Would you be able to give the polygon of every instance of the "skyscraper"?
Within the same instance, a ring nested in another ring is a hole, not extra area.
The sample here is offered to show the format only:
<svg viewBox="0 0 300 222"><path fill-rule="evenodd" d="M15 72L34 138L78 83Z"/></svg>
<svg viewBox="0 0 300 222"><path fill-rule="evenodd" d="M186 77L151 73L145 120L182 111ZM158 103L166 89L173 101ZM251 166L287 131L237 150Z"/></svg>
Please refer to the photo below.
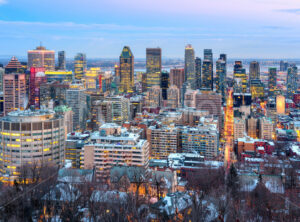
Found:
<svg viewBox="0 0 300 222"><path fill-rule="evenodd" d="M167 90L169 87L169 73L167 71L163 71L161 74L161 81L160 85L162 92L162 98L165 100L169 99L167 97Z"/></svg>
<svg viewBox="0 0 300 222"><path fill-rule="evenodd" d="M291 66L293 67L288 68L287 79L287 97L290 99L294 98L293 97L293 93L294 95L298 88L298 69L296 65Z"/></svg>
<svg viewBox="0 0 300 222"><path fill-rule="evenodd" d="M281 60L280 63L280 71L283 72L287 71L289 65L288 62L286 62Z"/></svg>
<svg viewBox="0 0 300 222"><path fill-rule="evenodd" d="M23 110L25 109L27 105L26 98L26 83L25 74L17 74L13 73L15 74L8 74L4 75L3 79L3 83L4 103L4 113L5 115L10 112L18 109Z"/></svg>
<svg viewBox="0 0 300 222"><path fill-rule="evenodd" d="M273 95L275 90L276 90L277 82L277 68L269 68L269 77L268 81L269 95Z"/></svg>
<svg viewBox="0 0 300 222"><path fill-rule="evenodd" d="M196 81L195 64L195 55L194 50L192 46L193 45L188 44L185 48L185 80L190 83L190 84L193 90L195 87Z"/></svg>
<svg viewBox="0 0 300 222"><path fill-rule="evenodd" d="M210 63L213 63L213 56L212 49L204 49L204 60L208 60L212 62Z"/></svg>
<svg viewBox="0 0 300 222"><path fill-rule="evenodd" d="M55 51L51 50L47 50L46 48L42 46L38 46L35 50L29 50L28 53L28 69L29 71L31 67L43 67L47 70L55 70Z"/></svg>
<svg viewBox="0 0 300 222"><path fill-rule="evenodd" d="M6 74L13 73L19 73L21 71L22 67L21 63L18 60L14 55L9 62L5 67L5 72Z"/></svg>
<svg viewBox="0 0 300 222"><path fill-rule="evenodd" d="M40 85L47 82L47 78L45 74L45 68L36 68L32 67L30 70L30 84L29 91L30 89L29 102L30 106L34 106L36 110L40 108L40 98L41 94L40 93Z"/></svg>
<svg viewBox="0 0 300 222"><path fill-rule="evenodd" d="M226 62L224 60L220 59L216 61L216 88L217 92L221 93L223 98L225 98L225 89L226 71Z"/></svg>
<svg viewBox="0 0 300 222"><path fill-rule="evenodd" d="M225 61L226 65L227 63L227 55L225 54L220 54L219 60L220 59L224 61Z"/></svg>
<svg viewBox="0 0 300 222"><path fill-rule="evenodd" d="M184 69L174 68L175 69L170 69L170 85L176 85L178 89L182 89L181 88L185 80L184 73Z"/></svg>
<svg viewBox="0 0 300 222"><path fill-rule="evenodd" d="M82 79L87 68L86 54L82 53L77 53L75 57L74 58L74 67L75 79L80 80Z"/></svg>
<svg viewBox="0 0 300 222"><path fill-rule="evenodd" d="M65 51L59 51L58 54L58 69L61 70L65 70L66 68L66 58Z"/></svg>
<svg viewBox="0 0 300 222"><path fill-rule="evenodd" d="M247 89L247 78L246 69L243 68L242 63L241 61L235 61L234 69L234 73L235 87L235 92L241 92L246 93Z"/></svg>
<svg viewBox="0 0 300 222"><path fill-rule="evenodd" d="M155 85L160 85L161 79L161 48L147 48L146 51L146 75L147 75L146 79L147 83L147 87L148 89Z"/></svg>
<svg viewBox="0 0 300 222"><path fill-rule="evenodd" d="M4 70L1 66L0 68L0 92L3 92L3 82Z"/></svg>
<svg viewBox="0 0 300 222"><path fill-rule="evenodd" d="M202 88L205 89L213 90L213 65L211 61L209 60L204 60L202 66Z"/></svg>
<svg viewBox="0 0 300 222"><path fill-rule="evenodd" d="M195 61L195 65L196 79L196 89L200 89L201 87L201 75L202 63L201 58L197 57L196 57Z"/></svg>
<svg viewBox="0 0 300 222"><path fill-rule="evenodd" d="M256 61L252 61L250 64L249 79L251 83L251 80L258 79L260 79L260 66L258 62Z"/></svg>
<svg viewBox="0 0 300 222"><path fill-rule="evenodd" d="M134 57L129 47L130 46L124 46L120 56L120 92L124 92L128 93L133 92L134 82Z"/></svg>

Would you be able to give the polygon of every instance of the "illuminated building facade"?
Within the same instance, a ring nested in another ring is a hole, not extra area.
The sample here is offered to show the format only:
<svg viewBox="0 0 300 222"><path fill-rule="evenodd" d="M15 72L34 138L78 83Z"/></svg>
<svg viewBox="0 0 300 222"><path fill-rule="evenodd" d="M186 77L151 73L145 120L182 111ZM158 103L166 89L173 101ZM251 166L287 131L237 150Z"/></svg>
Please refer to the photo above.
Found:
<svg viewBox="0 0 300 222"><path fill-rule="evenodd" d="M35 107L35 109L39 109L40 107L40 97L41 99L40 88L41 84L45 83L47 82L47 78L45 74L45 68L37 68L33 67L31 68L30 69L30 78L29 93L30 91L29 98L29 105Z"/></svg>
<svg viewBox="0 0 300 222"><path fill-rule="evenodd" d="M244 119L240 118L234 118L234 140L236 140L240 138L244 138L246 133L246 127Z"/></svg>
<svg viewBox="0 0 300 222"><path fill-rule="evenodd" d="M185 81L184 70L185 69L174 68L176 69L170 69L170 85L175 85L179 88L177 89L181 89L182 86Z"/></svg>
<svg viewBox="0 0 300 222"><path fill-rule="evenodd" d="M65 105L66 103L66 90L70 88L70 84L66 82L61 83L57 81L55 82L50 82L52 83L46 82L48 83L42 83L40 86L40 104L46 106L47 106L50 100L54 101L54 105Z"/></svg>
<svg viewBox="0 0 300 222"><path fill-rule="evenodd" d="M235 92L239 92L246 93L247 91L247 78L246 69L243 68L242 63L241 61L235 61L234 70L234 74L233 72L235 83Z"/></svg>
<svg viewBox="0 0 300 222"><path fill-rule="evenodd" d="M264 95L265 87L261 80L259 79L252 79L254 80L250 80L250 90L252 98L252 99L263 98L264 98Z"/></svg>
<svg viewBox="0 0 300 222"><path fill-rule="evenodd" d="M9 62L5 67L5 72L6 74L15 73L23 73L24 71L21 64L15 56L13 56Z"/></svg>
<svg viewBox="0 0 300 222"><path fill-rule="evenodd" d="M45 74L47 78L47 81L50 82L56 81L63 82L71 82L73 77L73 72L71 71L62 70L58 70L56 71L45 71Z"/></svg>
<svg viewBox="0 0 300 222"><path fill-rule="evenodd" d="M265 118L266 117L259 119L259 138L262 139L267 140L271 140L275 139L273 137L274 126L271 119Z"/></svg>
<svg viewBox="0 0 300 222"><path fill-rule="evenodd" d="M3 92L3 78L5 70L4 69L0 67L0 92Z"/></svg>
<svg viewBox="0 0 300 222"><path fill-rule="evenodd" d="M26 96L26 83L25 74L5 74L3 78L3 83L4 103L4 113L5 115L10 112L18 109L23 110L27 107Z"/></svg>
<svg viewBox="0 0 300 222"><path fill-rule="evenodd" d="M276 96L276 108L277 114L285 114L285 107L286 109L285 105L286 107L285 102L285 97L281 95L277 95L279 96Z"/></svg>
<svg viewBox="0 0 300 222"><path fill-rule="evenodd" d="M65 51L59 51L58 54L58 70L65 70L66 68L66 56Z"/></svg>
<svg viewBox="0 0 300 222"><path fill-rule="evenodd" d="M294 94L295 94L298 88L298 69L296 65L291 66L293 67L288 68L287 77L287 82L286 80L287 86L287 98L292 99Z"/></svg>
<svg viewBox="0 0 300 222"><path fill-rule="evenodd" d="M147 75L146 79L147 83L147 87L148 89L152 87L153 86L157 85L159 86L161 82L161 48L147 48L146 51L146 75Z"/></svg>
<svg viewBox="0 0 300 222"><path fill-rule="evenodd" d="M232 160L233 153L233 149L234 143L233 144L234 134L234 120L233 101L233 90L229 88L226 103L225 117L224 126L225 145L224 156L224 163L227 168L228 169Z"/></svg>
<svg viewBox="0 0 300 222"><path fill-rule="evenodd" d="M72 164L72 168L80 168L81 166L81 159L80 161L81 154L83 150L84 145L88 143L90 138L90 134L86 134L78 132L72 132L68 134L67 137L65 148L65 158L66 160L70 160Z"/></svg>
<svg viewBox="0 0 300 222"><path fill-rule="evenodd" d="M199 154L207 158L211 159L217 157L219 153L219 133L216 126L214 125L210 125L200 126L200 125L197 127L182 127L181 132L181 136L182 152L191 153L197 152Z"/></svg>
<svg viewBox="0 0 300 222"><path fill-rule="evenodd" d="M224 60L219 59L216 63L216 91L219 93L221 93L222 97L225 98L225 89L226 71L226 62Z"/></svg>
<svg viewBox="0 0 300 222"><path fill-rule="evenodd" d="M68 106L72 108L73 114L73 128L76 132L76 130L81 130L86 128L87 108L87 106L85 90L82 86L78 88L71 88L66 90L66 103Z"/></svg>
<svg viewBox="0 0 300 222"><path fill-rule="evenodd" d="M75 79L77 80L81 80L83 77L86 71L87 67L87 65L86 54L82 53L77 53L74 58L74 69Z"/></svg>
<svg viewBox="0 0 300 222"><path fill-rule="evenodd" d="M201 80L202 76L201 78L202 68L202 63L201 58L197 57L196 57L195 61L195 65L196 79L196 89L200 89L201 87Z"/></svg>
<svg viewBox="0 0 300 222"><path fill-rule="evenodd" d="M92 134L90 139L91 141L90 143L85 145L81 156L84 169L91 169L95 168L97 177L103 179L108 179L110 170L112 167L117 165L122 166L124 165L129 166L135 166L142 167L147 169L149 165L150 150L150 146L147 140L140 139L140 134L132 133L121 127L115 124L108 123L101 126L99 131Z"/></svg>
<svg viewBox="0 0 300 222"><path fill-rule="evenodd" d="M213 63L209 60L204 60L202 64L202 88L204 89L213 90Z"/></svg>
<svg viewBox="0 0 300 222"><path fill-rule="evenodd" d="M150 143L151 157L155 159L166 159L170 153L175 153L179 152L179 130L176 128L174 128L166 126L158 127L160 126L151 126L147 129L148 141Z"/></svg>
<svg viewBox="0 0 300 222"><path fill-rule="evenodd" d="M29 110L23 111L15 111L0 119L1 133L1 140L2 142L0 147L2 155L0 162L0 167L2 174L2 182L12 182L18 178L20 167L25 164L32 164L36 163L40 164L50 162L60 166L64 163L65 149L65 132L64 121L62 116L55 115L54 111L44 110L37 110L35 111Z"/></svg>
<svg viewBox="0 0 300 222"><path fill-rule="evenodd" d="M258 124L258 119L253 117L249 117L251 118L247 118L246 123L247 132L248 136L255 139L258 138L258 129L259 131Z"/></svg>
<svg viewBox="0 0 300 222"><path fill-rule="evenodd" d="M163 71L161 74L161 81L160 85L162 92L162 99L166 100L168 99L167 95L167 91L169 87L169 73L167 71Z"/></svg>
<svg viewBox="0 0 300 222"><path fill-rule="evenodd" d="M255 61L253 61L250 63L249 74L249 79L251 84L251 80L258 79L260 79L260 66L259 62Z"/></svg>
<svg viewBox="0 0 300 222"><path fill-rule="evenodd" d="M41 46L40 46L33 50L29 50L28 53L28 69L30 69L31 67L40 68L38 67L43 67L47 70L55 70L55 51L51 50L47 50L45 47Z"/></svg>
<svg viewBox="0 0 300 222"><path fill-rule="evenodd" d="M84 79L85 88L88 89L96 89L97 87L97 82L99 86L99 80L101 79L101 84L102 82L102 78L100 78L99 79L100 74L101 76L105 73L102 72L100 67L92 67L85 72Z"/></svg>
<svg viewBox="0 0 300 222"><path fill-rule="evenodd" d="M274 95L275 92L277 88L277 68L269 68L269 76L268 81L269 95Z"/></svg>
<svg viewBox="0 0 300 222"><path fill-rule="evenodd" d="M189 82L191 86L192 90L193 89L195 88L196 80L195 63L195 53L193 48L192 45L188 44L185 48L185 66L184 71L185 69L185 81Z"/></svg>
<svg viewBox="0 0 300 222"><path fill-rule="evenodd" d="M167 106L168 108L172 108L175 109L179 107L180 103L180 91L177 87L176 85L173 85L169 87L167 91L168 100L167 101Z"/></svg>
<svg viewBox="0 0 300 222"><path fill-rule="evenodd" d="M120 56L120 92L129 93L133 92L134 84L134 57L129 47L130 46L124 46Z"/></svg>
<svg viewBox="0 0 300 222"><path fill-rule="evenodd" d="M161 107L162 103L162 91L160 87L161 86L153 86L146 92L146 96L144 102L144 106L147 107L151 107L155 108L157 107Z"/></svg>

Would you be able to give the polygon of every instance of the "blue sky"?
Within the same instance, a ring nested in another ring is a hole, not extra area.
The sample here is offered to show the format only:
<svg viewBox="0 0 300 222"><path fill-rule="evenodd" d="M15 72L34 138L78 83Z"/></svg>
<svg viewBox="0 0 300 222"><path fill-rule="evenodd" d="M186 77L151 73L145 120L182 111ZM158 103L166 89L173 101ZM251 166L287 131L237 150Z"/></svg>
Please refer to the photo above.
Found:
<svg viewBox="0 0 300 222"><path fill-rule="evenodd" d="M183 57L185 44L192 43L198 56L202 57L204 48L212 48L215 55L225 51L229 57L238 58L300 58L300 0L180 0L38 0L0 0L0 55L7 55L26 56L27 49L33 49L41 42L49 49L67 51L67 57L73 57L76 52L85 52L89 58L118 58L123 45L129 45L137 58L145 58L145 47L162 47L163 57Z"/></svg>

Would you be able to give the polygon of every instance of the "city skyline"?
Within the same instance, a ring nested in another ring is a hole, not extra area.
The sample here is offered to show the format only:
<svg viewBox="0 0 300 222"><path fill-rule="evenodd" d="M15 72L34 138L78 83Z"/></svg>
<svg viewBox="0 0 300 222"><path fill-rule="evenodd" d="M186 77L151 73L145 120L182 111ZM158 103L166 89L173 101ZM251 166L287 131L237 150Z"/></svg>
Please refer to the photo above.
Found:
<svg viewBox="0 0 300 222"><path fill-rule="evenodd" d="M248 0L241 2L234 0L224 2L219 0L208 2L190 0L183 2L177 0L173 1L144 1L130 0L125 3L119 0L109 1L105 0L100 2L93 0L87 0L83 5L81 1L43 1L38 4L33 0L28 0L25 4L18 0L0 0L1 50L0 56L25 56L27 51L34 48L41 42L49 49L57 51L66 50L67 57L71 58L78 52L86 53L88 58L118 58L124 45L129 45L136 58L145 58L146 48L157 47L162 48L162 57L173 58L183 58L185 44L192 44L195 50L195 55L201 57L203 48L213 48L215 54L225 53L236 58L270 58L277 59L300 58L296 52L300 50L299 41L300 33L299 29L300 3L294 0L282 1L259 0L255 1Z"/></svg>

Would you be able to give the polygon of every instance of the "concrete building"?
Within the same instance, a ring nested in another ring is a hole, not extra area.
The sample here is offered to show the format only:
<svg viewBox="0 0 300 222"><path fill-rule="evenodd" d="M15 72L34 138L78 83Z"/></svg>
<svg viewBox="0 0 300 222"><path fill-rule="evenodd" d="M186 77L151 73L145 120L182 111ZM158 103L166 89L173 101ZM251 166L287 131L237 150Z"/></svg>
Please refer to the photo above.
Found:
<svg viewBox="0 0 300 222"><path fill-rule="evenodd" d="M240 138L244 138L246 134L246 128L245 121L241 118L234 118L234 140L236 140Z"/></svg>
<svg viewBox="0 0 300 222"><path fill-rule="evenodd" d="M184 107L188 107L195 108L196 106L196 94L199 92L196 90L187 89L184 95Z"/></svg>
<svg viewBox="0 0 300 222"><path fill-rule="evenodd" d="M260 118L259 125L259 138L262 139L269 140L273 140L274 125L273 124L271 119L266 118L262 118L261 120Z"/></svg>
<svg viewBox="0 0 300 222"><path fill-rule="evenodd" d="M2 155L0 161L0 166L2 174L2 182L13 182L19 174L20 167L25 164L33 164L38 163L38 164L50 162L55 164L58 166L64 164L65 146L65 133L64 120L62 116L56 115L54 111L44 110L27 110L23 111L17 111L11 112L6 116L0 119L1 135L1 151Z"/></svg>
<svg viewBox="0 0 300 222"><path fill-rule="evenodd" d="M88 144L90 140L90 134L77 132L72 132L67 135L65 153L65 158L66 160L70 160L72 164L72 168L80 168L81 164L81 159L80 161L81 154L83 150L84 145Z"/></svg>
<svg viewBox="0 0 300 222"><path fill-rule="evenodd" d="M183 127L181 130L181 134L182 152L193 153L197 153L205 157L210 159L218 156L219 152L219 133L217 128L215 125L207 126L200 126L196 127Z"/></svg>
<svg viewBox="0 0 300 222"><path fill-rule="evenodd" d="M66 55L65 51L59 51L58 54L58 70L65 70L66 68Z"/></svg>
<svg viewBox="0 0 300 222"><path fill-rule="evenodd" d="M18 109L23 110L27 107L26 90L26 83L25 74L5 74L3 78L3 83L4 103L4 113L5 115L10 112Z"/></svg>
<svg viewBox="0 0 300 222"><path fill-rule="evenodd" d="M163 106L162 105L162 91L160 87L161 86L152 86L146 93L145 99L144 102L144 106L147 107L152 107L154 108Z"/></svg>
<svg viewBox="0 0 300 222"><path fill-rule="evenodd" d="M148 141L140 139L140 135L134 133L128 132L126 128L122 128L115 124L109 123L111 124L105 124L101 126L99 131L92 134L90 143L85 145L83 149L82 156L82 161L84 169L91 169L95 168L97 178L105 180L108 179L110 170L113 166L120 165L135 166L142 167L147 169L149 165L149 149L150 147Z"/></svg>
<svg viewBox="0 0 300 222"><path fill-rule="evenodd" d="M161 48L147 48L146 51L146 81L147 89L151 88L153 86L159 86L161 81L161 62L162 64L161 55Z"/></svg>
<svg viewBox="0 0 300 222"><path fill-rule="evenodd" d="M173 68L175 69L170 69L170 85L176 85L180 90L182 86L185 81L184 70L185 69Z"/></svg>
<svg viewBox="0 0 300 222"><path fill-rule="evenodd" d="M247 132L248 136L255 139L258 138L258 119L253 117L249 117L248 119L247 117L246 124Z"/></svg>
<svg viewBox="0 0 300 222"><path fill-rule="evenodd" d="M55 107L54 110L57 114L63 116L64 118L65 134L71 133L73 130L73 112L71 108L64 105L60 105ZM66 137L67 139L67 136Z"/></svg>
<svg viewBox="0 0 300 222"><path fill-rule="evenodd" d="M80 130L85 129L86 125L87 113L87 106L85 90L81 87L77 88L71 88L67 90L66 91L66 103L68 106L72 108L73 114L73 130Z"/></svg>
<svg viewBox="0 0 300 222"><path fill-rule="evenodd" d="M175 109L179 107L180 103L180 91L176 85L173 85L169 87L167 91L168 100L167 101L167 107L170 108Z"/></svg>
<svg viewBox="0 0 300 222"><path fill-rule="evenodd" d="M46 69L47 70L55 70L55 51L51 50L47 50L45 47L41 46L40 46L33 50L29 50L28 53L28 61L27 68L30 69L31 67L35 67L37 68L42 67Z"/></svg>
<svg viewBox="0 0 300 222"><path fill-rule="evenodd" d="M147 139L150 144L151 156L152 158L159 159L166 159L170 153L174 153L179 152L180 149L179 144L179 131L177 128L166 126L158 127L160 126L150 126L147 130Z"/></svg>

